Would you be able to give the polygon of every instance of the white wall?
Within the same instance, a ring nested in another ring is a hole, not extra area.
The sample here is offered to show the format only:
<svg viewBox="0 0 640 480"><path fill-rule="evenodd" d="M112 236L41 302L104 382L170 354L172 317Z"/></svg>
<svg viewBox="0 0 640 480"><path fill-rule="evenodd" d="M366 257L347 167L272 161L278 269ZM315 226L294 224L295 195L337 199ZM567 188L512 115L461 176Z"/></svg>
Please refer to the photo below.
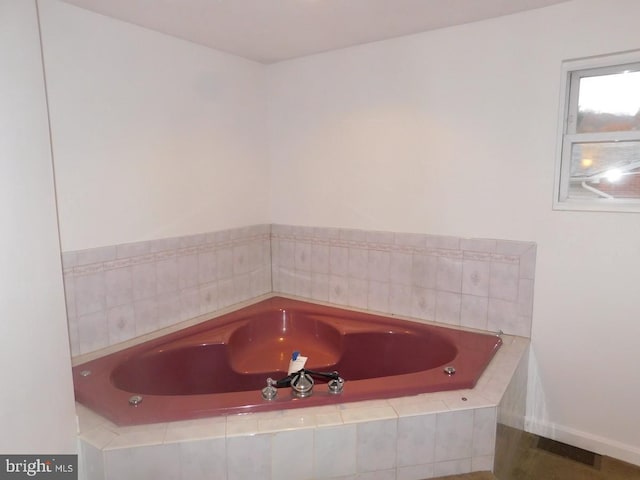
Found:
<svg viewBox="0 0 640 480"><path fill-rule="evenodd" d="M29 454L76 453L76 427L58 237L53 178L44 86L35 0L0 0L0 217L2 221L0 240L0 379L0 453Z"/></svg>
<svg viewBox="0 0 640 480"><path fill-rule="evenodd" d="M640 330L635 294L640 280L640 223L636 214L554 212L551 208L561 60L640 47L637 23L640 5L636 0L579 0L531 12L284 62L268 68L90 13L53 0L41 3L63 249L73 250L265 222L374 229L537 241L538 255L533 327L532 383L529 394L529 429L640 463L640 439L637 435L637 400L640 396L637 347ZM268 138L264 135L265 99L269 101ZM19 58L31 62L39 57L26 51ZM33 219L45 214L46 209L35 209ZM15 181L4 194L20 188ZM42 199L51 199L45 187ZM56 297L59 289L46 290Z"/></svg>
<svg viewBox="0 0 640 480"><path fill-rule="evenodd" d="M262 65L86 11L55 0L49 0L40 4L47 83L49 93L62 247L64 251L199 233L268 221L268 164L266 160L264 70Z"/></svg>
<svg viewBox="0 0 640 480"><path fill-rule="evenodd" d="M276 223L360 228L537 241L538 251L533 328L533 354L528 425L534 431L640 464L638 345L640 326L637 294L640 283L640 219L638 214L626 214L552 211L552 201L561 60L640 48L640 3L635 0L577 0L544 9L275 64L268 68L272 222Z"/></svg>

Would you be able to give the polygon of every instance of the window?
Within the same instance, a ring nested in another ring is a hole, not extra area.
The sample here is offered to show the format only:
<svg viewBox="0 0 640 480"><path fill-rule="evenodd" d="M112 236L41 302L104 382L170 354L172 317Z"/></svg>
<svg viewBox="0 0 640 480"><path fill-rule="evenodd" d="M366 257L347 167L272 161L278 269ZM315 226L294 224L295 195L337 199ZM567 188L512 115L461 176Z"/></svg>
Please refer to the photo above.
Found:
<svg viewBox="0 0 640 480"><path fill-rule="evenodd" d="M581 210L640 211L640 52L632 54L625 54L566 62L563 66L563 80L561 128L556 175L556 184L554 208Z"/></svg>

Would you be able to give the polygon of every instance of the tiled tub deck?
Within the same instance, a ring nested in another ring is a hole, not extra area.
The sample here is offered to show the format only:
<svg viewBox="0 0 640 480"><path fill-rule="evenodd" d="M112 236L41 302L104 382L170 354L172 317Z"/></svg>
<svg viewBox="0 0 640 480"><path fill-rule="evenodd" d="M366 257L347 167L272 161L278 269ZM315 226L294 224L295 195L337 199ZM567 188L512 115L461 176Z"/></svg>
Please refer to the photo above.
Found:
<svg viewBox="0 0 640 480"><path fill-rule="evenodd" d="M283 480L325 479L414 480L493 469L497 421L519 427L523 417L529 339L503 335L504 342L474 389L425 394L409 397L264 413L259 413L119 428L81 405L77 405L80 429L81 479L94 480L150 479L159 480L187 479L234 480L246 479Z"/></svg>

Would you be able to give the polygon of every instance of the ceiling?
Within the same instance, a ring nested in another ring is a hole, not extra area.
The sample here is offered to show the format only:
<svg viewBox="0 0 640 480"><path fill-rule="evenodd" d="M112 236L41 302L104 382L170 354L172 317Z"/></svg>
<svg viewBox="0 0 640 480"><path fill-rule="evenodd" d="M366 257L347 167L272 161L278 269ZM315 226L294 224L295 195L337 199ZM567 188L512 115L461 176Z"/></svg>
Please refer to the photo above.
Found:
<svg viewBox="0 0 640 480"><path fill-rule="evenodd" d="M271 63L310 54L501 16L560 3L568 0L63 0L68 3L111 17L263 63Z"/></svg>

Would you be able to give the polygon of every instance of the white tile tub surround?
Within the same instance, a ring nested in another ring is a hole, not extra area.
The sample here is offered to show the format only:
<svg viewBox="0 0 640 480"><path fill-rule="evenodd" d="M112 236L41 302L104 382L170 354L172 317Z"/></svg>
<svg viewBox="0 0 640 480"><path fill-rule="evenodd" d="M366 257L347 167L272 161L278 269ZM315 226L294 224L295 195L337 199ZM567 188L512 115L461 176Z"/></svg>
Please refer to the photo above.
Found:
<svg viewBox="0 0 640 480"><path fill-rule="evenodd" d="M80 479L118 480L125 478L164 480L212 480L216 479L239 480L258 478L266 480L363 479L414 480L493 469L496 427L500 410L522 383L523 366L528 349L529 339L504 335L504 342L474 389L426 394L392 399L307 408L128 427L118 427L81 405L77 405L83 470Z"/></svg>
<svg viewBox="0 0 640 480"><path fill-rule="evenodd" d="M528 242L482 239L467 239L445 236L282 225L272 225L272 267L273 291L340 305L412 317L419 320L433 320L447 324L491 331L500 331L530 338L536 253L536 244Z"/></svg>
<svg viewBox="0 0 640 480"><path fill-rule="evenodd" d="M204 315L217 313L232 305L274 292L345 306L454 325L530 337L536 251L534 243L484 239L465 239L448 236L278 225L256 225L229 230L62 253L70 340L73 356L95 351Z"/></svg>
<svg viewBox="0 0 640 480"><path fill-rule="evenodd" d="M270 225L257 225L211 233L98 248L62 254L65 287L72 354L76 356L109 346L206 314L221 310L229 306L271 292L271 262Z"/></svg>

